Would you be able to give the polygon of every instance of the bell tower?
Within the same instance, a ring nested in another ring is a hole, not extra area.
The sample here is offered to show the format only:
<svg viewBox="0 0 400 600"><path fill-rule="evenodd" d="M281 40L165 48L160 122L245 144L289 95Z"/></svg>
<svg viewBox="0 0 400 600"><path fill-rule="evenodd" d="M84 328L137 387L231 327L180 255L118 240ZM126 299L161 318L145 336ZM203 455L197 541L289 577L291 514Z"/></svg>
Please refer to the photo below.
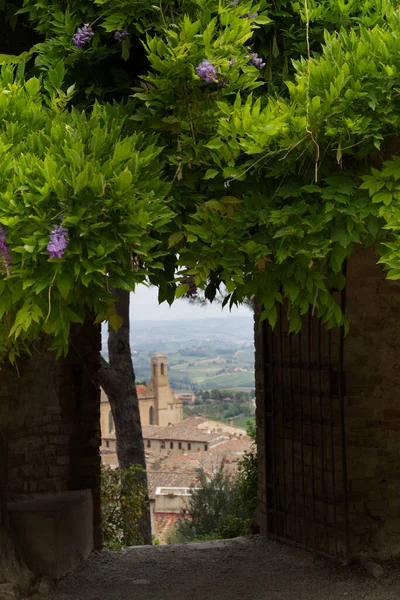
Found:
<svg viewBox="0 0 400 600"><path fill-rule="evenodd" d="M158 381L160 385L168 383L168 361L167 356L161 354L157 354L151 358L151 362L152 378Z"/></svg>
<svg viewBox="0 0 400 600"><path fill-rule="evenodd" d="M154 425L165 426L182 421L182 406L175 396L171 388L168 377L168 357L162 354L158 354L151 357L151 377L148 388L148 393L155 397Z"/></svg>

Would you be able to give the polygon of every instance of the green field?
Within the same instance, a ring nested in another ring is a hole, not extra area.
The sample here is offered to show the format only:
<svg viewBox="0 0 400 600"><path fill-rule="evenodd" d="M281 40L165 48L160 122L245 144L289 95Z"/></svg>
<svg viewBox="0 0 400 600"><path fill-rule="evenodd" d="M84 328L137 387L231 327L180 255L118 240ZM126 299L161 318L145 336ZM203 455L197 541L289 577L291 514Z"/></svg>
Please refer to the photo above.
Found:
<svg viewBox="0 0 400 600"><path fill-rule="evenodd" d="M254 417L253 419L250 417L240 417L238 418L233 420L233 424L238 427L243 427L241 428L247 429L247 426L248 422L254 420Z"/></svg>
<svg viewBox="0 0 400 600"><path fill-rule="evenodd" d="M254 375L254 371L248 371L246 372L230 373L218 376L205 379L201 382L203 389L228 389L245 387L249 387L253 390L255 386Z"/></svg>

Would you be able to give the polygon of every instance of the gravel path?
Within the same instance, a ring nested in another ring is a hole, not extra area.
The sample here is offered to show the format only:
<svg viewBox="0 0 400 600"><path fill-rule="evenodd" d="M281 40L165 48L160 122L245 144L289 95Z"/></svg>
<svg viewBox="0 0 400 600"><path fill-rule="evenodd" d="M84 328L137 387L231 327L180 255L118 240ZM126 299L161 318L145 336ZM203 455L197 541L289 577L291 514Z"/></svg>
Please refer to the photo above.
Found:
<svg viewBox="0 0 400 600"><path fill-rule="evenodd" d="M102 552L93 555L80 570L62 581L57 592L53 594L51 600L270 600L380 600L400 600L400 566L386 566L384 579L378 581L368 578L361 568L337 566L328 561L297 549L254 536L235 540L172 546L161 546L136 548L120 553Z"/></svg>

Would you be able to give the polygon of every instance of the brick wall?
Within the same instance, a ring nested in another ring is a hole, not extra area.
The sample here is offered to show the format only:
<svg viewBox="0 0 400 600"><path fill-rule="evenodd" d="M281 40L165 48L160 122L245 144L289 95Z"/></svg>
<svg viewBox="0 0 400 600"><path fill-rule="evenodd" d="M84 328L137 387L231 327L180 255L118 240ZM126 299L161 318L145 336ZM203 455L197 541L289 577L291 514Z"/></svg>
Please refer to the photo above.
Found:
<svg viewBox="0 0 400 600"><path fill-rule="evenodd" d="M317 393L321 382L288 381L296 369L281 369L281 380L271 384L266 358L266 325L257 323L257 307L255 326L256 360L257 429L259 460L259 482L258 523L263 533L276 533L280 536L334 554L336 544L340 556L345 552L346 500L347 493L349 551L351 557L367 554L383 559L400 553L400 283L386 281L384 271L377 265L374 249L355 249L348 263L348 283L346 291L347 312L350 322L350 331L344 342L343 365L346 380L343 417L345 440L341 423L342 415L338 396L330 390L332 411L326 401L327 393ZM302 387L303 407L311 400L303 397L308 385L314 388L309 415L294 408L298 389ZM267 390L275 386L273 434L268 417L264 423ZM277 344L274 349L275 360L287 364L282 348L288 348L285 327L278 324L278 334L283 331L283 346ZM289 516L271 522L271 514L267 519L267 500ZM270 468L268 480L274 467L276 472L275 491L266 493L266 461ZM322 387L332 385L324 366L321 370ZM313 324L311 331L314 347L318 331ZM301 344L306 351L308 337L302 332ZM322 352L322 364L327 365L326 353ZM332 356L338 352L334 342L332 346ZM336 539L330 538L334 526ZM292 347L296 346L298 338L293 338ZM309 377L319 377L318 371Z"/></svg>
<svg viewBox="0 0 400 600"><path fill-rule="evenodd" d="M98 367L100 343L100 329L88 321L82 326L74 326L71 335L71 348L68 357L56 360L53 352L48 351L49 340L43 340L35 345L31 357L17 360L17 368L3 369L0 373L0 424L6 435L8 451L7 464L7 501L10 502L42 493L57 492L69 490L92 489L95 511L95 545L99 546L101 542L100 515L100 465L99 388L91 381Z"/></svg>

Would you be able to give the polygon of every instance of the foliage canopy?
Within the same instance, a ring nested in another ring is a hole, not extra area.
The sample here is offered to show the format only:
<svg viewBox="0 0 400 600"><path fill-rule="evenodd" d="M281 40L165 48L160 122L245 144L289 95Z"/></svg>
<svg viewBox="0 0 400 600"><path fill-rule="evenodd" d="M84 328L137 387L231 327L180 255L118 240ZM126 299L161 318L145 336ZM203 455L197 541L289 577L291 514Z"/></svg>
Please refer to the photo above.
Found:
<svg viewBox="0 0 400 600"><path fill-rule="evenodd" d="M375 244L390 279L400 278L399 214L400 164L398 159L400 4L397 0L323 0L276 1L273 5L236 0L180 0L152 5L144 0L98 0L92 1L22 0L17 14L7 11L8 27L29 27L40 40L31 50L21 46L20 56L0 56L0 63L19 64L16 82L6 67L1 79L1 137L0 225L8 231L7 241L12 261L11 274L0 279L2 350L15 351L15 342L32 340L42 329L55 334L58 347L65 343L69 322L81 318L87 305L100 320L113 315L110 285L130 289L147 277L160 288L160 300L170 301L188 291L187 273L211 300L222 283L228 290L227 302L236 303L257 295L265 307L263 315L273 326L277 318L276 304L285 301L293 332L301 327L301 315L312 309L331 327L345 322L331 292L345 286L344 264L354 244ZM60 215L71 239L61 260L46 257L46 238ZM74 32L87 22L95 35L80 49L71 44ZM215 81L201 79L195 69L206 59L216 71ZM267 63L259 70L253 52ZM24 62L32 79L22 81ZM122 42L114 39L113 31L124 31Z"/></svg>

